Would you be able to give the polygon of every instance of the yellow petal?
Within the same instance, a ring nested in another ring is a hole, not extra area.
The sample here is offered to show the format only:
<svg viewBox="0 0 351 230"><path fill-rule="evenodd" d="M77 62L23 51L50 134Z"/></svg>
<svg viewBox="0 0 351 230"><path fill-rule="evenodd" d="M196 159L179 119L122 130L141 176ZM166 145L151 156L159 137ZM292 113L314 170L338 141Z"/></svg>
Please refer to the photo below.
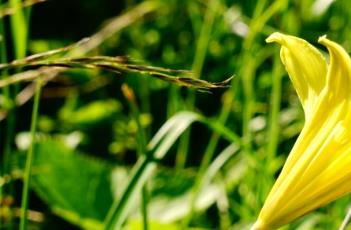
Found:
<svg viewBox="0 0 351 230"><path fill-rule="evenodd" d="M327 84L330 96L337 97L332 99L337 101L345 99L350 99L351 95L351 84L350 86L351 80L351 61L349 56L345 50L341 46L334 42L327 39L325 36L319 38L318 42L326 46L328 49L330 56L330 67L328 71Z"/></svg>
<svg viewBox="0 0 351 230"><path fill-rule="evenodd" d="M320 77L324 79L324 84L321 89L314 81L318 70L308 70L308 68L316 68L325 64L324 60L317 65L319 59L315 51L307 51L315 48L302 40L294 37L280 34L273 34L268 41L278 41L282 46L282 59L298 93L306 113L306 123L289 156L261 211L257 221L252 229L273 229L288 223L312 210L324 205L350 192L351 186L351 143L351 59L342 47L324 37L319 38L319 42L327 47L330 54L330 64L325 75ZM315 56L314 61L304 59L309 55ZM300 77L296 74L304 75ZM307 91L303 90L307 87Z"/></svg>
<svg viewBox="0 0 351 230"><path fill-rule="evenodd" d="M274 33L265 40L268 42L276 42L282 45L281 51L280 55L295 89L299 97L305 112L306 119L307 121L315 104L318 96L324 87L326 81L327 65L325 60L321 53L314 47L304 40L293 36L286 35L279 33Z"/></svg>

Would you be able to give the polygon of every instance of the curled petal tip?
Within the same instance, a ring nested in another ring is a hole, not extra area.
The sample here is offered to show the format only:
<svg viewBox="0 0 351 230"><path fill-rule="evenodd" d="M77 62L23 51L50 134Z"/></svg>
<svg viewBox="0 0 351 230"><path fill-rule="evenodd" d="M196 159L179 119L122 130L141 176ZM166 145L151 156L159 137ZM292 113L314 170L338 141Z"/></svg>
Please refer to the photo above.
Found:
<svg viewBox="0 0 351 230"><path fill-rule="evenodd" d="M318 43L322 44L326 43L324 42L328 40L327 38L327 35L322 35L324 36L320 36L318 40Z"/></svg>
<svg viewBox="0 0 351 230"><path fill-rule="evenodd" d="M284 38L283 39L284 35L278 32L276 32L272 34L265 40L268 43L276 42L281 43L283 42Z"/></svg>
<svg viewBox="0 0 351 230"><path fill-rule="evenodd" d="M328 39L326 35L319 37L318 42L319 43L323 45L328 48L328 49L333 47L334 50L336 48L339 49L339 52L344 51L342 47L341 49L341 46L334 42ZM348 58L348 55L346 55L344 56Z"/></svg>

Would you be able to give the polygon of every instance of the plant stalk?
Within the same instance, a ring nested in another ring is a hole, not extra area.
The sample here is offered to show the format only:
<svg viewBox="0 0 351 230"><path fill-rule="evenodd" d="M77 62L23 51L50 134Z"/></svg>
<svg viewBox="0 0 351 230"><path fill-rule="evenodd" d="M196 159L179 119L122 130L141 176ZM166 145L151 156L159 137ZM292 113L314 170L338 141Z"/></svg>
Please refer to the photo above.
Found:
<svg viewBox="0 0 351 230"><path fill-rule="evenodd" d="M35 145L36 125L37 127L38 114L40 97L41 89L41 79L39 78L36 83L36 87L35 91L34 102L32 113L32 115L30 133L31 142L27 154L23 181L24 179L24 185L22 193L21 209L20 216L20 230L26 230L27 228L27 214L29 195L29 190L31 175L31 170L33 159L34 149Z"/></svg>

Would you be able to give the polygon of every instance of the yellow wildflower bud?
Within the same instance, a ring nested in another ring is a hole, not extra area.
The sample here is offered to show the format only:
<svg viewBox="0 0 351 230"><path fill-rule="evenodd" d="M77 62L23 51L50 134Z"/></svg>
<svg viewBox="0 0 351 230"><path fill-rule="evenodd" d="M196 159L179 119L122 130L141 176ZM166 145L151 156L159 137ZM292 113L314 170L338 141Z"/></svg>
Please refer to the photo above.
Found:
<svg viewBox="0 0 351 230"><path fill-rule="evenodd" d="M302 104L305 114L305 124L278 178L268 196L256 222L252 228L254 230L274 229L286 224L301 216L334 200L346 194L351 192L351 71L351 60L345 50L338 44L329 40L324 36L317 41L328 49L330 57L329 65L320 52L314 47L303 39L278 33L274 33L267 38L267 42L278 42L281 46L281 58Z"/></svg>

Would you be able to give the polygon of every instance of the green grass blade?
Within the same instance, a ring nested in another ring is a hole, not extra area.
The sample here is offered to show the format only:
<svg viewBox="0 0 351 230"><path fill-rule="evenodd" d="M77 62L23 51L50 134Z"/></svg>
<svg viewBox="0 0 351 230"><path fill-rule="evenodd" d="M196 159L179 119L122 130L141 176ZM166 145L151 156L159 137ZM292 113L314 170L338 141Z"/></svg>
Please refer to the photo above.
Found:
<svg viewBox="0 0 351 230"><path fill-rule="evenodd" d="M214 21L217 15L217 11L221 1L217 0L212 0L208 3L204 19L202 23L201 29L196 46L196 50L192 68L194 75L195 80L200 78L204 63L211 34L213 27ZM176 164L178 168L182 168L185 166L188 153L189 146L190 140L190 130L185 133L181 140L177 153ZM196 96L194 91L189 91L189 95L187 99L187 109L192 110L195 102Z"/></svg>
<svg viewBox="0 0 351 230"><path fill-rule="evenodd" d="M132 172L130 181L120 199L115 201L107 215L105 222L105 229L120 229L122 226L128 214L130 204L133 200L133 198L141 189L154 170L156 166L154 159L162 159L170 148L178 138L189 126L192 122L196 121L197 116L192 113L183 112L176 115L169 120L165 124L150 142L147 149L152 153L152 156L148 157L144 155L140 157Z"/></svg>
<svg viewBox="0 0 351 230"><path fill-rule="evenodd" d="M30 129L31 143L27 154L24 175L24 185L22 195L21 208L20 229L22 230L26 230L27 228L27 214L29 195L29 189L31 173L31 169L33 158L33 154L35 143L35 136L38 117L39 103L40 99L41 85L41 79L38 79L36 85L35 95L34 99L34 103L32 113L31 127Z"/></svg>
<svg viewBox="0 0 351 230"><path fill-rule="evenodd" d="M115 201L110 210L105 220L105 229L120 229L128 215L129 208L134 196L138 193L147 180L152 174L156 166L155 160L161 160L179 137L193 122L197 121L202 123L222 135L226 139L236 142L239 142L238 137L219 123L214 122L202 117L201 115L191 112L180 112L175 115L166 122L155 135L148 145L148 150L153 155L139 157L138 163L134 166L129 183L122 194L121 198Z"/></svg>
<svg viewBox="0 0 351 230"><path fill-rule="evenodd" d="M21 1L19 0L11 0L9 1L11 8L17 9L13 15L11 15L11 28L13 37L15 56L17 60L26 56L27 44L28 31L28 27L23 9L21 9Z"/></svg>
<svg viewBox="0 0 351 230"><path fill-rule="evenodd" d="M128 102L130 108L132 112L132 114L137 125L137 138L138 142L137 151L139 156L145 156L148 154L146 148L146 134L141 124L140 117L140 113L139 108L136 101L135 95L133 91L129 86L125 84L126 85L122 85L122 91ZM147 196L148 192L145 184L142 188L141 193L141 206L143 221L143 228L144 230L148 230L148 222L147 201Z"/></svg>

